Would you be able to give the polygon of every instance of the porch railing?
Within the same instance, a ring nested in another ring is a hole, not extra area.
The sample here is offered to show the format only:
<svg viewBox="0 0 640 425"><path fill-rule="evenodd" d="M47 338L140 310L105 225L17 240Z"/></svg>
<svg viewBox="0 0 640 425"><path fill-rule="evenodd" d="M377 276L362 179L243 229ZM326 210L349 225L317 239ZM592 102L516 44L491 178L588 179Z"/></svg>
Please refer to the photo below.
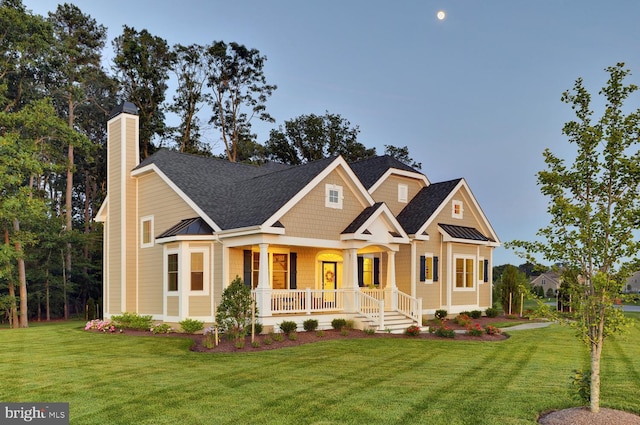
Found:
<svg viewBox="0 0 640 425"><path fill-rule="evenodd" d="M422 298L415 298L394 288L393 292L393 296L396 297L397 303L397 311L402 314L411 319L419 326L423 325L422 324L422 319L421 315L422 309Z"/></svg>
<svg viewBox="0 0 640 425"><path fill-rule="evenodd" d="M384 330L384 298L382 297L379 299L362 291L357 291L355 299L356 307L356 311L363 315L377 325L378 330Z"/></svg>
<svg viewBox="0 0 640 425"><path fill-rule="evenodd" d="M343 291L338 289L334 290L315 290L307 288L299 290L273 290L271 293L271 312L276 314L289 313L300 313L309 314L319 312L342 311L344 307L344 302Z"/></svg>

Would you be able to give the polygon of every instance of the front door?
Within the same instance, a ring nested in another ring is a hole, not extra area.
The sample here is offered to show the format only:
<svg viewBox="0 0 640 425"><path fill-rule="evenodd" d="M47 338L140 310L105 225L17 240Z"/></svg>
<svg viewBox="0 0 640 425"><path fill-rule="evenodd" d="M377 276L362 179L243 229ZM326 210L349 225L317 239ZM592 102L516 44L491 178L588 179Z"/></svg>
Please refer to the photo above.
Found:
<svg viewBox="0 0 640 425"><path fill-rule="evenodd" d="M335 291L337 288L337 262L328 262L322 261L322 289L325 291ZM327 303L334 304L335 302L335 292L323 292L323 301L327 307Z"/></svg>

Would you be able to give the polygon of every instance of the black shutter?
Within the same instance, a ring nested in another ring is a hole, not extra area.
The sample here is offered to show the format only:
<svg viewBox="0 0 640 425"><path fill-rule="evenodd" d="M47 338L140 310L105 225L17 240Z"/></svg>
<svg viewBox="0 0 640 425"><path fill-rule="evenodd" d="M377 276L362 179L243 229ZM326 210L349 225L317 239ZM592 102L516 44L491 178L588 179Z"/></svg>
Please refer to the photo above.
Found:
<svg viewBox="0 0 640 425"><path fill-rule="evenodd" d="M244 250L243 276L244 284L250 288L252 287L252 250Z"/></svg>
<svg viewBox="0 0 640 425"><path fill-rule="evenodd" d="M485 259L484 262L484 282L488 282L488 266L489 264L488 259Z"/></svg>
<svg viewBox="0 0 640 425"><path fill-rule="evenodd" d="M420 282L425 282L426 280L426 275L425 271L426 265L426 257L424 256L420 256Z"/></svg>
<svg viewBox="0 0 640 425"><path fill-rule="evenodd" d="M364 284L364 258L360 256L357 257L358 279L358 286L363 288Z"/></svg>
<svg viewBox="0 0 640 425"><path fill-rule="evenodd" d="M289 257L290 261L290 289L297 289L297 253L290 253Z"/></svg>
<svg viewBox="0 0 640 425"><path fill-rule="evenodd" d="M376 257L374 259L373 269L374 275L374 284L379 286L380 282L380 258Z"/></svg>
<svg viewBox="0 0 640 425"><path fill-rule="evenodd" d="M433 270L433 281L436 282L438 281L438 258L439 257L435 256L433 258L433 266L432 264Z"/></svg>

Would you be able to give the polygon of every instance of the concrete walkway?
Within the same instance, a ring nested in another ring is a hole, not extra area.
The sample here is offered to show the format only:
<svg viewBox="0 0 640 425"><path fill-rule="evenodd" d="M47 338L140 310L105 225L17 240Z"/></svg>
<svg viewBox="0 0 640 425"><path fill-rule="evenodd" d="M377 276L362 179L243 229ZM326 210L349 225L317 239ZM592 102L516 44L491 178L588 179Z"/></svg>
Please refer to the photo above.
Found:
<svg viewBox="0 0 640 425"><path fill-rule="evenodd" d="M535 329L547 327L556 322L552 321L545 322L537 322L525 323L517 325L510 327L500 328L501 332L506 332L522 330Z"/></svg>

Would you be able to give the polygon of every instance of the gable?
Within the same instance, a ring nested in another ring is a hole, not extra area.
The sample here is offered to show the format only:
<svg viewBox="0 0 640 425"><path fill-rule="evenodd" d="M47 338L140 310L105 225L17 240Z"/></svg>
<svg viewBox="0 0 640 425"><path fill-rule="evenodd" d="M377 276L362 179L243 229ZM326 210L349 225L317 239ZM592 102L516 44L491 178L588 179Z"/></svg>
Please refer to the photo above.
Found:
<svg viewBox="0 0 640 425"><path fill-rule="evenodd" d="M370 201L342 167L337 167L315 183L307 192L296 198L294 203L280 216L274 216L270 221L275 219L284 226L286 236L339 240L341 232L361 213L363 209L370 205ZM326 207L326 185L342 187L342 209Z"/></svg>
<svg viewBox="0 0 640 425"><path fill-rule="evenodd" d="M416 179L411 177L399 175L394 173L389 175L383 180L370 192L373 198L378 202L383 202L387 205L394 215L398 215L418 193L423 188L426 186L424 180ZM406 202L401 202L399 198L400 185L406 187Z"/></svg>

